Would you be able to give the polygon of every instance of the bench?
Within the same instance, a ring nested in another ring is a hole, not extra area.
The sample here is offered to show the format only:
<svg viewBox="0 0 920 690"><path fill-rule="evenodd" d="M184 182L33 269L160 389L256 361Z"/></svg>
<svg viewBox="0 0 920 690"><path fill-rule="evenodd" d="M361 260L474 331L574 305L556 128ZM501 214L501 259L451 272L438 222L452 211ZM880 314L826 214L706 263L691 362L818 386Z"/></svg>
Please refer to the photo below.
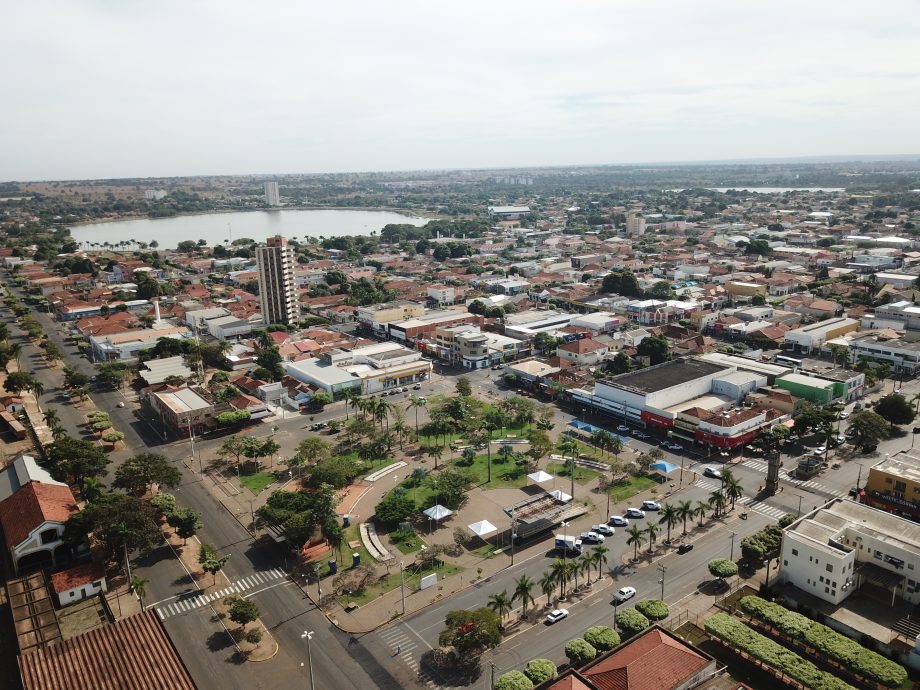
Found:
<svg viewBox="0 0 920 690"><path fill-rule="evenodd" d="M373 482L403 467L407 466L407 462L400 461L387 466L365 477L365 481Z"/></svg>
<svg viewBox="0 0 920 690"><path fill-rule="evenodd" d="M392 559L393 557L383 546L379 540L374 525L370 523L361 523L359 530L363 544L373 559L380 561L387 561Z"/></svg>

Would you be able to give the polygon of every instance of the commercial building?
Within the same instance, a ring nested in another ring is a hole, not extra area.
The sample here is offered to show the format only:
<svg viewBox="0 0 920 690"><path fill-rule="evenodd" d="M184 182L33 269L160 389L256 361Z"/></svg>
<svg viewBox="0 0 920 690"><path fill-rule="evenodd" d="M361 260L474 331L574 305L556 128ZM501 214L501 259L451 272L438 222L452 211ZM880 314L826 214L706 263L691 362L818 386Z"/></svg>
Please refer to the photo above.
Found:
<svg viewBox="0 0 920 690"><path fill-rule="evenodd" d="M387 342L347 350L338 348L328 351L318 357L284 364L285 372L296 380L313 385L334 397L340 397L348 389L364 394L373 393L413 384L428 379L432 369L431 361L423 358L421 352L409 349L397 343Z"/></svg>
<svg viewBox="0 0 920 690"><path fill-rule="evenodd" d="M288 324L299 320L299 304L297 298L297 288L294 270L296 263L295 250L287 244L287 238L277 235L267 239L266 244L256 247L256 255L260 293L259 298L263 319L266 324L280 323Z"/></svg>
<svg viewBox="0 0 920 690"><path fill-rule="evenodd" d="M481 317L464 310L438 310L426 312L420 316L387 324L387 337L409 344L413 344L423 338L431 336L437 329L443 327L477 323L481 322Z"/></svg>
<svg viewBox="0 0 920 690"><path fill-rule="evenodd" d="M920 603L920 525L889 513L849 500L838 498L800 518L784 530L780 561L780 579L812 595L836 605L868 582L891 592L892 607L897 595L911 604Z"/></svg>
<svg viewBox="0 0 920 690"><path fill-rule="evenodd" d="M494 333L484 332L477 326L466 324L463 325L437 328L432 339L420 344L420 348L434 353L440 358L471 369L483 368L494 364L516 360L525 348L529 351L529 346L521 341Z"/></svg>
<svg viewBox="0 0 920 690"><path fill-rule="evenodd" d="M737 281L727 281L724 286L727 293L734 298L741 297L751 297L758 295L766 297L768 289L766 284Z"/></svg>
<svg viewBox="0 0 920 690"><path fill-rule="evenodd" d="M867 314L862 317L862 328L873 329L890 327L898 330L920 330L920 306L914 305L912 301L903 300L876 307L874 314Z"/></svg>
<svg viewBox="0 0 920 690"><path fill-rule="evenodd" d="M575 316L574 314L553 310L529 310L505 316L505 335L524 340L531 340L538 332L554 332L568 325Z"/></svg>
<svg viewBox="0 0 920 690"><path fill-rule="evenodd" d="M849 346L850 360L856 363L862 356L874 360L889 362L894 373L903 373L913 376L920 368L920 342L911 342L901 339L885 339L871 335L850 339Z"/></svg>
<svg viewBox="0 0 920 690"><path fill-rule="evenodd" d="M212 427L215 408L208 395L202 388L183 388L149 393L144 400L158 417L163 427L163 434L170 433L179 437L188 437L190 433L198 434Z"/></svg>
<svg viewBox="0 0 920 690"><path fill-rule="evenodd" d="M184 320L199 335L204 332L221 341L231 338L238 338L252 333L252 325L249 321L236 318L228 309L221 307L211 308L187 312Z"/></svg>
<svg viewBox="0 0 920 690"><path fill-rule="evenodd" d="M796 397L804 399L817 404L827 404L835 400L834 383L828 380L796 373L790 373L775 380L776 387L786 390Z"/></svg>
<svg viewBox="0 0 920 690"><path fill-rule="evenodd" d="M886 458L869 468L868 476L860 494L860 502L873 507L916 521L920 521L920 454L915 455L913 451L906 451Z"/></svg>
<svg viewBox="0 0 920 690"><path fill-rule="evenodd" d="M633 211L629 211L626 216L626 234L630 237L640 237L644 235L646 231L646 220L640 212L635 210Z"/></svg>
<svg viewBox="0 0 920 690"><path fill-rule="evenodd" d="M279 184L275 181L266 181L263 186L265 204L269 206L276 207L281 205L279 189Z"/></svg>
<svg viewBox="0 0 920 690"><path fill-rule="evenodd" d="M784 334L784 343L798 352L809 353L822 350L828 341L850 332L856 332L859 328L859 322L854 319L841 317L826 320L788 331Z"/></svg>
<svg viewBox="0 0 920 690"><path fill-rule="evenodd" d="M427 298L432 302L439 307L451 306L456 302L456 291L454 287L443 285L428 285L426 291Z"/></svg>
<svg viewBox="0 0 920 690"><path fill-rule="evenodd" d="M490 218L497 220L516 220L530 213L531 209L526 206L489 206L488 211Z"/></svg>
<svg viewBox="0 0 920 690"><path fill-rule="evenodd" d="M622 325L624 321L622 317L607 311L601 311L593 313L575 316L571 319L570 324L572 326L589 330L595 334L610 333Z"/></svg>
<svg viewBox="0 0 920 690"><path fill-rule="evenodd" d="M128 360L135 358L138 352L155 346L158 339L163 338L170 338L180 340L191 338L193 333L185 326L174 327L161 325L161 327L148 329L134 329L123 332L100 336L92 336L88 339L92 352L92 356L95 361Z"/></svg>
<svg viewBox="0 0 920 690"><path fill-rule="evenodd" d="M140 367L138 374L148 386L161 383L167 379L173 377L177 377L185 380L191 377L193 372L188 366L185 359L181 354L176 356L159 359L152 359L145 362Z"/></svg>
<svg viewBox="0 0 920 690"><path fill-rule="evenodd" d="M406 300L395 300L395 301L359 307L357 311L357 319L361 327L372 334L384 337L388 335L388 324L413 318L420 317L425 314L427 310L424 304L418 302Z"/></svg>
<svg viewBox="0 0 920 690"><path fill-rule="evenodd" d="M558 347L556 351L557 356L562 360L570 362L575 365L586 366L595 366L604 360L609 350L607 345L594 340L590 338L581 338L565 344Z"/></svg>

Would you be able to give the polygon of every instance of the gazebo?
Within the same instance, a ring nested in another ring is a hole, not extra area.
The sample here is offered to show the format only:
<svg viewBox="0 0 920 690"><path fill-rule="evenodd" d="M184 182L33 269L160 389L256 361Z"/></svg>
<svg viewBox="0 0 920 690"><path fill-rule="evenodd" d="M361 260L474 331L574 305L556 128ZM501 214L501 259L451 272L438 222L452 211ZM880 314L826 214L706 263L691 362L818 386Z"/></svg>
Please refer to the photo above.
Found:
<svg viewBox="0 0 920 690"><path fill-rule="evenodd" d="M554 479L554 476L542 470L538 470L526 476L530 484L537 485L544 484Z"/></svg>
<svg viewBox="0 0 920 690"><path fill-rule="evenodd" d="M439 522L453 514L453 511L440 504L437 504L421 512L429 518L429 532L431 525L431 521Z"/></svg>

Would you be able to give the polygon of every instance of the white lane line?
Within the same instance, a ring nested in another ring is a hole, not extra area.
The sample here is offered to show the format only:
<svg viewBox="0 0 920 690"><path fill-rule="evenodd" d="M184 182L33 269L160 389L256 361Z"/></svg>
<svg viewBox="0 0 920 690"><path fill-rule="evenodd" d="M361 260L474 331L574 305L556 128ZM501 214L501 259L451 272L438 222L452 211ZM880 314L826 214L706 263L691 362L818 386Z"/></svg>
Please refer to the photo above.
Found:
<svg viewBox="0 0 920 690"><path fill-rule="evenodd" d="M157 613L159 616L161 620L165 620L166 617L164 615L161 609L156 609Z"/></svg>
<svg viewBox="0 0 920 690"><path fill-rule="evenodd" d="M247 599L251 597L279 586L284 586L289 585L294 583L290 581L283 581L281 582L277 582L271 585L269 585L260 589L246 594L241 597Z"/></svg>

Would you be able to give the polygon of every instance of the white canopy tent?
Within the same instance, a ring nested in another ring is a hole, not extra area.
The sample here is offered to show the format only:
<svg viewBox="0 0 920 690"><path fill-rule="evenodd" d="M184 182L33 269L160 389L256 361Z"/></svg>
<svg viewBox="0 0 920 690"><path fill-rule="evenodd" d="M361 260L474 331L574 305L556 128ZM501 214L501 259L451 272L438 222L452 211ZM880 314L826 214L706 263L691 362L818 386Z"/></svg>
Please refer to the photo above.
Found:
<svg viewBox="0 0 920 690"><path fill-rule="evenodd" d="M542 470L537 471L527 475L528 480L533 484L539 485L553 480L554 476Z"/></svg>
<svg viewBox="0 0 920 690"><path fill-rule="evenodd" d="M566 493L560 489L557 489L549 493L554 497L554 498L564 503L566 503L572 500L572 496Z"/></svg>
<svg viewBox="0 0 920 690"><path fill-rule="evenodd" d="M497 528L492 523L487 520L483 520L469 525L468 528L477 536L482 538L497 531Z"/></svg>
<svg viewBox="0 0 920 690"><path fill-rule="evenodd" d="M453 511L439 504L437 504L423 511L424 514L431 519L439 521L453 514Z"/></svg>

